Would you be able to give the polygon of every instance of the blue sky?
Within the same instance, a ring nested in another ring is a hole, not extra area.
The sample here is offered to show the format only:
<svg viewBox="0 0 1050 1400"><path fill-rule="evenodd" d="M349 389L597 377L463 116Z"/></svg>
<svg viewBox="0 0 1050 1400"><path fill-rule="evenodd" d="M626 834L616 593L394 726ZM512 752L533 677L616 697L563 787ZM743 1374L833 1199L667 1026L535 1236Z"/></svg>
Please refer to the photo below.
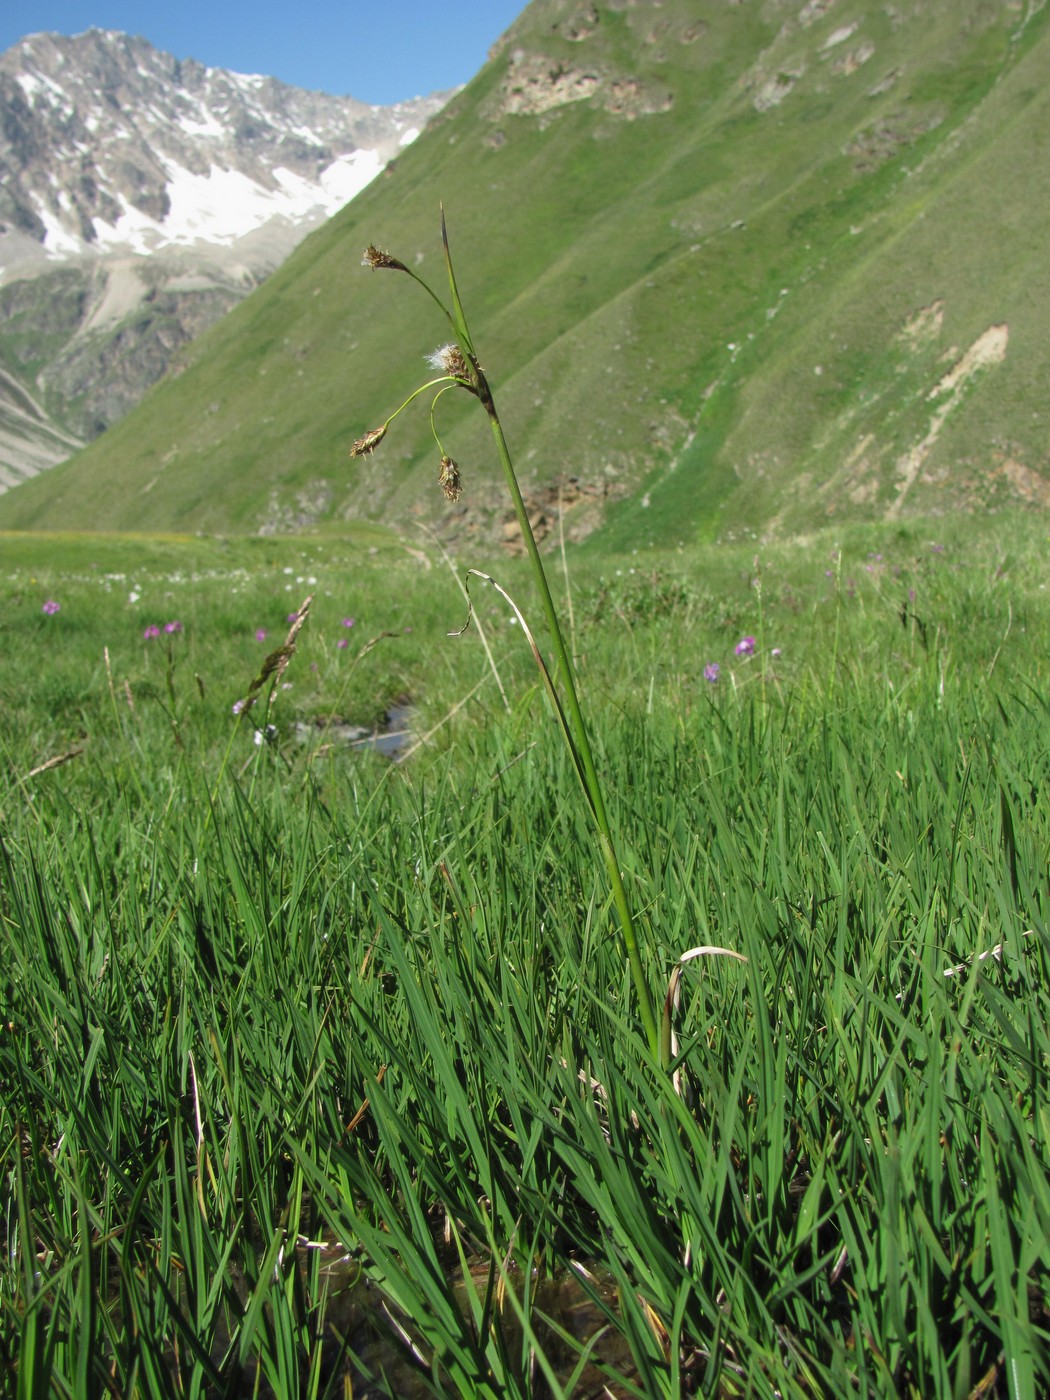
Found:
<svg viewBox="0 0 1050 1400"><path fill-rule="evenodd" d="M488 48L525 7L526 0L349 0L313 6L281 0L167 0L37 0L26 4L0 3L0 53L30 32L49 31L72 35L94 26L142 35L156 47L183 59L194 58L210 66L273 76L291 84L385 105L467 82L484 63Z"/></svg>

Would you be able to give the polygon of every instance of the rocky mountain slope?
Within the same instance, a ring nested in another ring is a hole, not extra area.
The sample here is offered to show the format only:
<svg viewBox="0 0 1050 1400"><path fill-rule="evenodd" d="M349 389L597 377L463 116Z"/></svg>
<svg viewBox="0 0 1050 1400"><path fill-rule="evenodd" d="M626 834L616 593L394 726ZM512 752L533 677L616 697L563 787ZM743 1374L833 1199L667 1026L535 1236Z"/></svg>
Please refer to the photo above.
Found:
<svg viewBox="0 0 1050 1400"><path fill-rule="evenodd" d="M560 502L570 538L602 526L604 540L619 545L808 530L817 522L1025 504L1050 505L1045 393L1049 373L1046 136L1050 126L1050 6L1036 0L532 0L479 73L386 173L307 239L269 280L189 347L179 365L134 411L74 459L0 498L0 526L277 531L370 516L406 527L417 516L462 540L503 542L508 514L488 426L469 395L445 395L436 409L441 443L462 467L463 499L446 505L436 484L438 455L425 398L399 416L376 454L350 462L349 443L381 422L422 380L425 353L447 338L447 323L407 277L360 267L366 243L385 248L444 291L437 208L445 202L461 293L541 532L554 529Z"/></svg>
<svg viewBox="0 0 1050 1400"><path fill-rule="evenodd" d="M120 418L165 371L179 349L257 286L306 234L347 202L408 144L445 100L439 95L387 108L292 88L266 77L238 74L178 60L125 33L91 30L74 37L35 33L0 56L0 483L0 489L52 464Z"/></svg>

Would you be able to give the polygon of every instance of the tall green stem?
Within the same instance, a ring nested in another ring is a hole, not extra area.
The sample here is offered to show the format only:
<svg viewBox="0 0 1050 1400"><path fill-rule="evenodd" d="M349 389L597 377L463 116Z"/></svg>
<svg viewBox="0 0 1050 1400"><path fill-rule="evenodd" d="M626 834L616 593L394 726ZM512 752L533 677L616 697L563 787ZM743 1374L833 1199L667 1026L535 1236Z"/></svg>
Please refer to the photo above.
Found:
<svg viewBox="0 0 1050 1400"><path fill-rule="evenodd" d="M443 347L443 351L455 351L459 361L449 368L445 381L459 384L477 395L489 419L517 519L539 590L543 609L561 680L561 694L551 687L552 698L596 823L598 837L619 918L643 1028L654 1060L661 1061L661 1042L635 929L592 752L588 729L579 703L574 672L543 565L490 388L476 355L456 283L442 208L441 231L451 297L451 309L443 305L432 289L403 263L371 245L365 252L364 263L373 268L389 268L407 273L438 304L456 334L458 345ZM365 455L376 448L391 420L353 445L352 455ZM546 667L537 653L538 661L546 677Z"/></svg>
<svg viewBox="0 0 1050 1400"><path fill-rule="evenodd" d="M659 1058L660 1042L651 996L642 961L629 901L624 885L586 726L575 685L574 672L542 561L513 466L509 450L489 387L482 372L474 362L478 396L488 416L521 532L540 592L541 602L562 683L576 747L583 769L584 780L598 831L599 840L620 922L644 1031L654 1058Z"/></svg>

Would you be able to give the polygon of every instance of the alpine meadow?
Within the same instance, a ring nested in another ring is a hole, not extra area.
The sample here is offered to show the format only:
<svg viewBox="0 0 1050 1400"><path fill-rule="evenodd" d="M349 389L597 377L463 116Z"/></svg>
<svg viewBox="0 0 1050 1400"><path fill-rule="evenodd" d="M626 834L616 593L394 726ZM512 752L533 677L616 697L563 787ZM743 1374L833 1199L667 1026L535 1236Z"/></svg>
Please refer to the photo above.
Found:
<svg viewBox="0 0 1050 1400"><path fill-rule="evenodd" d="M1050 520L1045 418L1050 11L1042 0L608 0L532 0L477 75L377 179L199 339L130 413L77 455L0 495L0 1235L0 1388L20 1397L726 1397L1025 1400L1050 1393Z"/></svg>

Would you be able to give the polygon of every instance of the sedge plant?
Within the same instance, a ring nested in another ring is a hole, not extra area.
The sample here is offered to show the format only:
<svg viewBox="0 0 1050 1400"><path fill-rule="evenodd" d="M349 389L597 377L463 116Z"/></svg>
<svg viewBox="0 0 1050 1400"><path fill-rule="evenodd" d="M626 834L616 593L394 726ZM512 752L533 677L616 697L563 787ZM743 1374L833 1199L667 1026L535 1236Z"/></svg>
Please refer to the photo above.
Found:
<svg viewBox="0 0 1050 1400"><path fill-rule="evenodd" d="M457 501L461 493L460 469L455 460L446 452L435 426L435 409L440 396L452 389L462 389L476 397L488 418L511 500L539 595L555 661L553 677L530 631L525 630L589 809L619 920L624 950L634 986L640 1020L652 1056L667 1065L671 1036L658 1028L651 991L646 977L635 923L622 874L572 662L492 392L469 331L452 264L443 208L440 227L451 302L447 306L428 284L400 260L371 245L365 251L363 263L374 270L394 270L410 276L437 304L453 330L454 340L441 346L428 359L438 374L414 391L382 424L352 443L351 457L371 455L382 441L395 417L426 390L437 389L431 405L430 422L440 456L439 482L448 501ZM474 576L493 583L487 576L471 571ZM520 623L525 620L515 607Z"/></svg>

